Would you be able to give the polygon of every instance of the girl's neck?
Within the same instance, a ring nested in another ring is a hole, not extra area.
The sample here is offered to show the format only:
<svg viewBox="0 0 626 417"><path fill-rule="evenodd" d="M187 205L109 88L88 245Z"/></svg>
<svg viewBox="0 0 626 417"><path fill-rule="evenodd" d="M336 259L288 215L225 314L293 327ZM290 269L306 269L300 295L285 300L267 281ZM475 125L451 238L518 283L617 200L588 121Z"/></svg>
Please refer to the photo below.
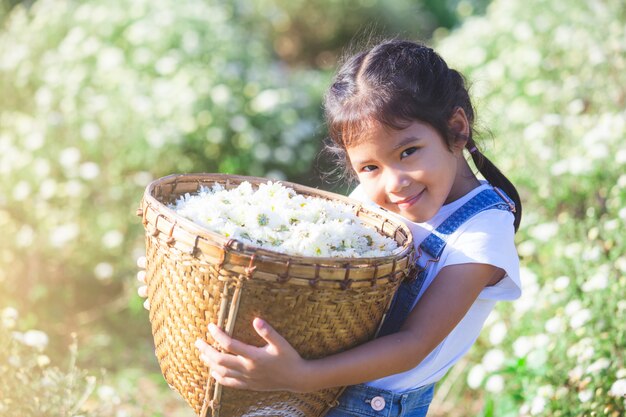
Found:
<svg viewBox="0 0 626 417"><path fill-rule="evenodd" d="M444 204L448 204L459 199L482 184L480 182L473 172L465 159L461 157L458 167L455 181Z"/></svg>

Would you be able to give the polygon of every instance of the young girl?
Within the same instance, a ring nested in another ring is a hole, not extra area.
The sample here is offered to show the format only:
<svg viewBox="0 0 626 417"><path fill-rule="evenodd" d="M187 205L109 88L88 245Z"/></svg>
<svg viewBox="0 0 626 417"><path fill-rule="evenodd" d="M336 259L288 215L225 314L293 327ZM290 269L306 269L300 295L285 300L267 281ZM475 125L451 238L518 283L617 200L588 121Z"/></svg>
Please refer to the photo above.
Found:
<svg viewBox="0 0 626 417"><path fill-rule="evenodd" d="M285 340L260 318L254 320L253 327L267 343L264 347L249 346L233 339L213 325L209 326L210 333L225 352L221 353L200 339L196 344L200 355L218 382L224 386L257 390L287 390L303 392L338 386L349 386L327 416L425 416L432 398L434 385L471 347L497 300L513 300L520 296L519 266L513 236L520 223L521 206L517 190L479 150L473 138L474 113L463 78L457 71L450 69L439 55L425 45L392 39L349 58L339 71L325 98L325 108L332 144L329 149L341 156L360 184L350 196L386 209L402 217L411 229L419 256L417 278L401 284L378 338L347 351L316 360L304 360ZM464 156L464 150L468 151L475 165L487 181L477 179Z"/></svg>

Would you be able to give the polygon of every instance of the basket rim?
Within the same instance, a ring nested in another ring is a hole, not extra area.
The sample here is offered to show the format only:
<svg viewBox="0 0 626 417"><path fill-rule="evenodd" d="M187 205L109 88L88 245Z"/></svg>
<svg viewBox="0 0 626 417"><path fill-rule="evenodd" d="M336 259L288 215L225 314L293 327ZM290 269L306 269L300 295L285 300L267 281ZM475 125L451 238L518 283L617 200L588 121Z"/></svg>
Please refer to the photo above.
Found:
<svg viewBox="0 0 626 417"><path fill-rule="evenodd" d="M359 201L343 195L291 182L261 177L216 173L185 173L168 175L151 181L146 187L143 196L141 206L145 215L146 208L150 207L164 217L178 225L183 226L186 230L215 245L239 252L245 255L254 255L274 257L285 257L299 264L316 264L331 265L351 263L375 264L383 264L392 262L410 255L414 250L412 233L406 224L399 219L392 217L393 213L381 208L365 206ZM155 197L154 192L162 184L183 182L197 182L198 186L208 183L231 181L238 183L247 181L255 185L272 181L278 182L299 192L320 198L338 200L354 208L358 217L360 212L371 213L394 225L396 230L404 231L405 240L402 250L390 255L374 257L321 257L286 253L264 248L235 239L230 239L199 224L178 214L172 209ZM192 177L196 181L189 181Z"/></svg>

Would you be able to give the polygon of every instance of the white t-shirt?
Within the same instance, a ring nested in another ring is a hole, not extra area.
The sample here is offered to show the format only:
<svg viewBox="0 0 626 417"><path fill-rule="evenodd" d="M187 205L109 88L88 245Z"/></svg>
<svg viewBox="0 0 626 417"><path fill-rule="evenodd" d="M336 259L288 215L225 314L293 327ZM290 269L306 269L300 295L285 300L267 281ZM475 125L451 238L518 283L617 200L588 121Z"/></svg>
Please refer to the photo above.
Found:
<svg viewBox="0 0 626 417"><path fill-rule="evenodd" d="M480 212L461 225L449 238L439 261L430 266L417 301L433 281L441 269L449 265L469 263L480 263L493 265L503 269L507 274L494 286L485 287L464 317L445 339L418 365L409 371L368 382L367 385L396 392L402 392L420 387L437 381L443 377L449 368L453 365L466 353L476 340L488 316L498 300L513 300L520 297L521 291L518 256L514 243L514 217L512 213L494 208ZM489 184L483 181L481 185L459 199L443 206L433 218L423 223L415 223L399 216L408 226L412 232L416 249L423 240L459 207L483 190L492 188ZM349 196L364 203L373 205L359 185ZM427 253L423 252L418 262L422 267L430 257Z"/></svg>

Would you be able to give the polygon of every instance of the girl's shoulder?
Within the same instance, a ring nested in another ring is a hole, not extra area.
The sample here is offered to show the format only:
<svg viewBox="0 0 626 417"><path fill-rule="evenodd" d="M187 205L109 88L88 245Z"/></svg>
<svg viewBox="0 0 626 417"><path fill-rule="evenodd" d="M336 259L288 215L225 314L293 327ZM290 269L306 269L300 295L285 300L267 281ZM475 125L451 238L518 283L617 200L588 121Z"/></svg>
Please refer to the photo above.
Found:
<svg viewBox="0 0 626 417"><path fill-rule="evenodd" d="M521 286L519 258L515 243L514 217L511 212L497 209L491 209L479 213L464 223L448 241L441 260L441 267L449 265L478 263L492 265L505 270L505 276L498 284L492 287L486 287L481 293L480 298L485 298L505 300L512 300L518 298L521 294Z"/></svg>

